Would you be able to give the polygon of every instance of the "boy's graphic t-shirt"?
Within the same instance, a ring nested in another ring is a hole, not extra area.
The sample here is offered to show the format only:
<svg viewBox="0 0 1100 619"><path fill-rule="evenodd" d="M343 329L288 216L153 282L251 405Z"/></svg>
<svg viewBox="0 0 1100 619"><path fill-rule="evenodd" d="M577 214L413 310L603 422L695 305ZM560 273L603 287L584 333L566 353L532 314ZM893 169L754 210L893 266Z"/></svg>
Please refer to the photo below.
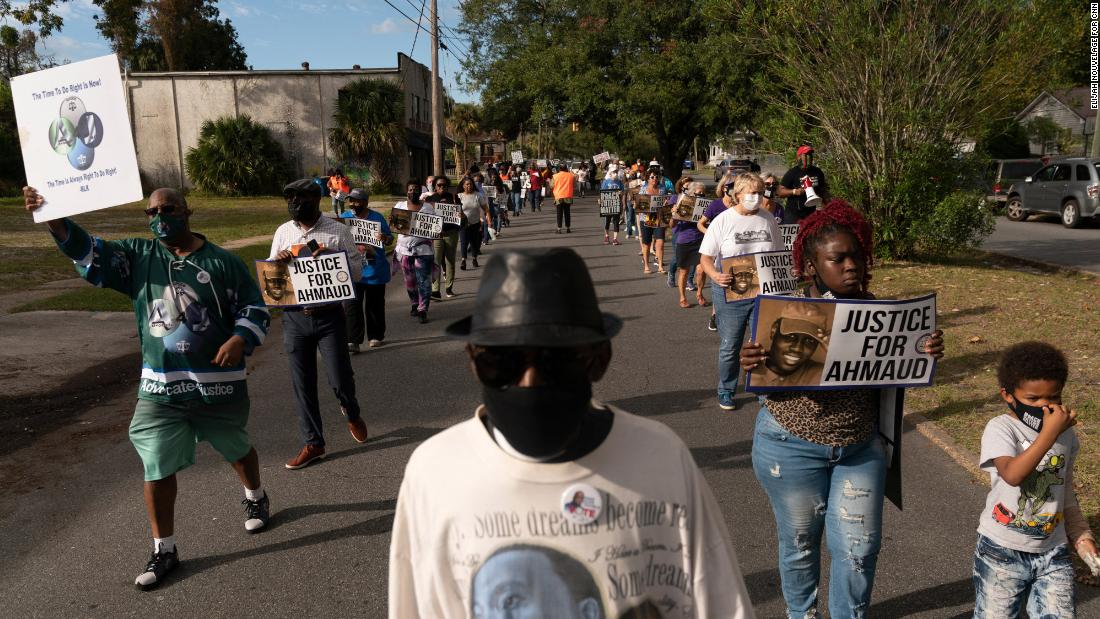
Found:
<svg viewBox="0 0 1100 619"><path fill-rule="evenodd" d="M1063 432L1032 473L1018 486L1011 486L1000 477L993 460L1003 456L1015 457L1024 452L1039 434L1011 415L1003 414L989 421L983 434L981 446L980 467L991 474L991 487L978 529L979 533L1006 548L1028 553L1044 553L1067 541L1064 523L1064 513L1067 506L1078 504L1072 488L1072 470L1079 446L1072 427Z"/></svg>
<svg viewBox="0 0 1100 619"><path fill-rule="evenodd" d="M514 458L493 441L478 415L429 439L415 451L407 467L396 510L390 553L389 617L451 619L474 617L636 617L748 619L754 615L720 510L686 446L670 429L656 422L615 410L611 432L595 451L571 463L537 463Z"/></svg>

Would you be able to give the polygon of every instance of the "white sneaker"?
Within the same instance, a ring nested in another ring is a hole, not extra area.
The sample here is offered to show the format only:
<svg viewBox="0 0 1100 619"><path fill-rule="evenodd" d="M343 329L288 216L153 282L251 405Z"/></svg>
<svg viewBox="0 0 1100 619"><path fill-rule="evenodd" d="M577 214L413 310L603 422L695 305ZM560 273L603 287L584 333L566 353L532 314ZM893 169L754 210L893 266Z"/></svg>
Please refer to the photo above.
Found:
<svg viewBox="0 0 1100 619"><path fill-rule="evenodd" d="M375 348L379 347L383 345L383 340L372 339L368 341L368 346L371 348Z"/></svg>

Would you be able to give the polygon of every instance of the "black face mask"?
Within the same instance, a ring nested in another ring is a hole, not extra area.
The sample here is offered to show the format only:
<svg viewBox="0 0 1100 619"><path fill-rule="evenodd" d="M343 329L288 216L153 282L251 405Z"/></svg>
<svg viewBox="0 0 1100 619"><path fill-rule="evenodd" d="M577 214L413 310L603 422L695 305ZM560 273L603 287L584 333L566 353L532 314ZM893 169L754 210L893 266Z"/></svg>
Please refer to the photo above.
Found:
<svg viewBox="0 0 1100 619"><path fill-rule="evenodd" d="M511 447L523 455L540 460L548 459L564 452L580 434L585 417L589 412L592 393L591 383L586 382L572 385L545 385L533 387L520 387L512 385L502 389L483 386L483 398L491 424L500 431Z"/></svg>
<svg viewBox="0 0 1100 619"><path fill-rule="evenodd" d="M294 198L292 198L287 201L289 215L293 220L301 222L314 221L320 213L319 205L311 201L305 202L299 201Z"/></svg>
<svg viewBox="0 0 1100 619"><path fill-rule="evenodd" d="M1044 407L1023 404L1013 396L1012 397L1015 406L1009 405L1010 408L1021 422L1037 432L1041 432L1045 419Z"/></svg>

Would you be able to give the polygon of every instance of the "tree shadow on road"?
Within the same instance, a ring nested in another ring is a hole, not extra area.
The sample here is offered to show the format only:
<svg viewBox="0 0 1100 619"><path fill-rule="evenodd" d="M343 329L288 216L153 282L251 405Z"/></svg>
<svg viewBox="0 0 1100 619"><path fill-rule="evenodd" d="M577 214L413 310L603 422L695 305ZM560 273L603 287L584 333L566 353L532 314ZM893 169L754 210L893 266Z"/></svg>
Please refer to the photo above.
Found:
<svg viewBox="0 0 1100 619"><path fill-rule="evenodd" d="M176 575L162 586L166 588L174 586L203 571L240 560L348 538L373 536L389 533L392 529L394 514L388 513L336 529L315 533L295 539L279 542L256 548L185 560L181 562ZM394 500L350 504L306 506L302 508L303 513L293 514L296 519L305 515L337 511L346 511L355 512L376 509L393 509ZM291 512L296 508L291 508L275 514L275 519L282 518L282 513ZM276 524L277 520L273 520L272 525Z"/></svg>
<svg viewBox="0 0 1100 619"><path fill-rule="evenodd" d="M971 609L949 616L953 619L968 618L972 616L975 595L972 581L968 578L953 582L941 584L917 591L910 592L872 605L869 615L884 617L905 617L925 612L965 605Z"/></svg>
<svg viewBox="0 0 1100 619"><path fill-rule="evenodd" d="M325 460L332 461L351 456L358 455L377 450L393 448L416 443L421 443L442 430L444 428L433 428L410 426L401 428L376 436L371 437L366 443L351 448L328 453ZM323 466L324 460L318 465Z"/></svg>

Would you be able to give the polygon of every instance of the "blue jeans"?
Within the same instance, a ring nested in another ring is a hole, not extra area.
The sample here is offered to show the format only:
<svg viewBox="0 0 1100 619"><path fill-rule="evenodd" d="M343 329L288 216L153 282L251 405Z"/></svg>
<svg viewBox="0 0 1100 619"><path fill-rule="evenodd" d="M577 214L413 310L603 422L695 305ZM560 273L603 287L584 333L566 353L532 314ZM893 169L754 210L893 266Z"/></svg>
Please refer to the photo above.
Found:
<svg viewBox="0 0 1100 619"><path fill-rule="evenodd" d="M820 551L822 532L826 531L831 558L829 601L829 614L835 618L863 618L870 601L881 537L881 522L886 465L883 447L877 434L864 443L840 448L806 441L793 435L777 422L765 406L758 413L753 439L752 458L754 473L767 494L776 520L782 589L789 618L814 617L820 573Z"/></svg>
<svg viewBox="0 0 1100 619"><path fill-rule="evenodd" d="M1006 548L979 534L974 560L973 582L976 594L974 619L999 618L1015 619L1020 616L1025 594L1030 590L1025 608L1032 619L1072 619L1075 615L1075 576L1067 543L1062 544L1043 554L1023 552Z"/></svg>
<svg viewBox="0 0 1100 619"><path fill-rule="evenodd" d="M521 193L519 192L510 192L511 200L511 210L513 214L519 214L522 210L522 206Z"/></svg>
<svg viewBox="0 0 1100 619"><path fill-rule="evenodd" d="M715 311L720 342L718 354L718 394L727 393L732 396L736 391L740 373L739 354L744 338L746 327L750 324L754 303L753 299L725 302L725 289L717 285L712 285L712 298Z"/></svg>
<svg viewBox="0 0 1100 619"><path fill-rule="evenodd" d="M634 235L638 234L637 218L635 209L632 205L628 203L624 214L627 235Z"/></svg>

